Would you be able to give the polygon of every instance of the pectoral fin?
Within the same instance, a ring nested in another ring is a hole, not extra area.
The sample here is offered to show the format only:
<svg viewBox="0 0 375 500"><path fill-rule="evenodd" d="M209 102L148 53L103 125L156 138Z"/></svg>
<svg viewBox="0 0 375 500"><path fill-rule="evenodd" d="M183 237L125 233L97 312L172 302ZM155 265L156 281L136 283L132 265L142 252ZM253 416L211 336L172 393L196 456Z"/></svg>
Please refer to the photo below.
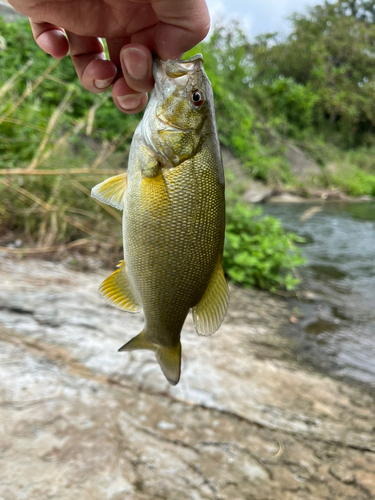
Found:
<svg viewBox="0 0 375 500"><path fill-rule="evenodd" d="M128 312L135 313L139 312L141 308L130 284L124 261L121 261L118 266L120 268L107 278L101 285L99 290L101 294L108 302L117 307Z"/></svg>
<svg viewBox="0 0 375 500"><path fill-rule="evenodd" d="M166 378L171 385L176 385L180 379L181 363L181 345L180 341L176 346L168 347L156 344L147 339L145 331L143 331L132 339L129 342L119 349L119 351L148 350L155 352L157 360Z"/></svg>
<svg viewBox="0 0 375 500"><path fill-rule="evenodd" d="M227 309L229 301L229 293L227 284L224 275L221 259L217 263L217 264L208 286L201 300L192 310L193 319L196 331L200 335L207 336L215 333L223 322Z"/></svg>
<svg viewBox="0 0 375 500"><path fill-rule="evenodd" d="M109 205L120 210L124 209L123 208L123 201L124 195L126 191L127 185L127 172L107 179L93 188L91 192L91 196L101 202Z"/></svg>

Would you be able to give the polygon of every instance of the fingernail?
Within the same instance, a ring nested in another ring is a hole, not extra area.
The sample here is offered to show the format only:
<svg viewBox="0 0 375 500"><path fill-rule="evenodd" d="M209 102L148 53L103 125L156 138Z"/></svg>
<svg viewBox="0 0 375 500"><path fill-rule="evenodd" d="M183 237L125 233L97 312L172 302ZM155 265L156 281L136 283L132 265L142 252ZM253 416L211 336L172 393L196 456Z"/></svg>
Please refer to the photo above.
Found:
<svg viewBox="0 0 375 500"><path fill-rule="evenodd" d="M128 111L135 109L140 105L141 100L142 96L138 94L138 95L134 94L130 94L130 95L123 96L119 96L116 98L121 108Z"/></svg>
<svg viewBox="0 0 375 500"><path fill-rule="evenodd" d="M94 83L97 89L103 89L107 87L112 83L113 79L113 78L114 77L102 80L97 79L95 81L94 79Z"/></svg>
<svg viewBox="0 0 375 500"><path fill-rule="evenodd" d="M148 61L147 57L144 52L138 49L134 48L128 48L123 51L122 55L124 63L126 70L131 77L135 79L143 79L147 76L148 72Z"/></svg>

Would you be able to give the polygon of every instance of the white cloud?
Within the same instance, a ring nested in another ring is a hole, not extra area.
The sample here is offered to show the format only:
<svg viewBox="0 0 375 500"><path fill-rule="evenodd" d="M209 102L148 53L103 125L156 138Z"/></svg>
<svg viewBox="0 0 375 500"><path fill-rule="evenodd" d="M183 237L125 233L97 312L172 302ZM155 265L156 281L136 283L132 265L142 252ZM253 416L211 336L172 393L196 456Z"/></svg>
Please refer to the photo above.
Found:
<svg viewBox="0 0 375 500"><path fill-rule="evenodd" d="M234 18L239 19L249 36L253 37L262 33L278 31L284 33L290 29L290 23L285 19L295 12L305 12L310 7L323 2L323 0L224 0L206 0L211 16L213 22L219 18L224 20Z"/></svg>
<svg viewBox="0 0 375 500"><path fill-rule="evenodd" d="M252 27L252 16L250 10L246 13L247 9L242 0L218 0L220 1L212 0L206 0L211 17L211 21L212 25L218 20L228 20L234 18L240 20L243 27L247 32L250 32Z"/></svg>

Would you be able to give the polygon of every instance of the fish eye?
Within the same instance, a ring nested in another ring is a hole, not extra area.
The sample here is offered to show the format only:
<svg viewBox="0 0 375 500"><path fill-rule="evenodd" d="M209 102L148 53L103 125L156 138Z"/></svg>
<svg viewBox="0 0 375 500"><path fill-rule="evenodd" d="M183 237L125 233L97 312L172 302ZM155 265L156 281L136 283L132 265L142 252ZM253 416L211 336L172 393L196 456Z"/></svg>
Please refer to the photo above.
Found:
<svg viewBox="0 0 375 500"><path fill-rule="evenodd" d="M205 100L205 96L203 91L198 89L195 89L191 91L191 100L194 106L199 107L200 107L204 104Z"/></svg>

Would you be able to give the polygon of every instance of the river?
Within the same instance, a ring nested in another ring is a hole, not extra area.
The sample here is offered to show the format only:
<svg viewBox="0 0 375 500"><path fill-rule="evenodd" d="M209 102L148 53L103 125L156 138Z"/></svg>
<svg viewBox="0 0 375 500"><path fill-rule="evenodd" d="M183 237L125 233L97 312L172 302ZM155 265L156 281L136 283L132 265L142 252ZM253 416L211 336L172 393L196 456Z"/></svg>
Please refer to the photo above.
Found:
<svg viewBox="0 0 375 500"><path fill-rule="evenodd" d="M327 203L320 206L321 210L302 223L300 216L314 204L290 204L268 204L264 206L264 213L280 218L284 227L306 238L306 243L302 246L303 254L308 261L307 265L299 270L302 280L301 290L305 291L303 300L290 299L297 320L295 324L282 329L282 333L293 339L297 355L304 361L332 375L349 378L375 386L375 203Z"/></svg>

